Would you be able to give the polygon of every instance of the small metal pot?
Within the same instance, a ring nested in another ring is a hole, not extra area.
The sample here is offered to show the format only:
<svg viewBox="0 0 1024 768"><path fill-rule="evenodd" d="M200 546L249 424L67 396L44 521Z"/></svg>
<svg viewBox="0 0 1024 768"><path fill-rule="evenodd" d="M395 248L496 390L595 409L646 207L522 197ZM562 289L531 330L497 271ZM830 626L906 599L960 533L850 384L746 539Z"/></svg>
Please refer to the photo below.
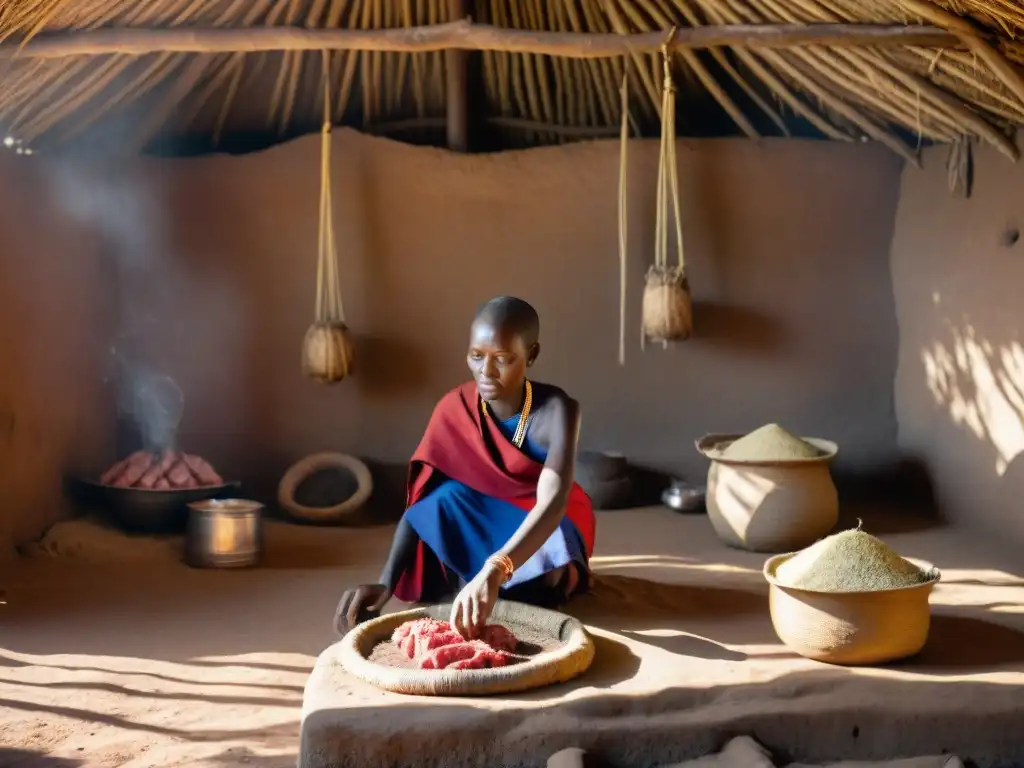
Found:
<svg viewBox="0 0 1024 768"><path fill-rule="evenodd" d="M682 512L695 512L701 510L705 503L706 493L706 488L693 486L681 480L674 480L671 486L662 493L662 502L670 508Z"/></svg>
<svg viewBox="0 0 1024 768"><path fill-rule="evenodd" d="M185 542L185 560L188 565L198 568L234 568L254 566L260 562L263 549L262 503L240 499L206 500L190 503Z"/></svg>

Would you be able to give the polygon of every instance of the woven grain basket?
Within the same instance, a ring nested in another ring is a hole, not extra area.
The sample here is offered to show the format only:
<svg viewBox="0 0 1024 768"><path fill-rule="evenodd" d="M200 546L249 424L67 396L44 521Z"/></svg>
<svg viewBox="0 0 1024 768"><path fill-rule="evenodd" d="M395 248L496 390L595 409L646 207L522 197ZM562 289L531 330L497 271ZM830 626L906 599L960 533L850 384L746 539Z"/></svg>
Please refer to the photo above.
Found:
<svg viewBox="0 0 1024 768"><path fill-rule="evenodd" d="M787 553L767 559L762 572L770 585L769 599L772 623L779 638L788 648L809 659L844 666L880 664L910 657L921 651L927 640L930 627L930 594L942 575L929 563L911 561L930 577L924 583L902 588L865 592L828 593L784 586L776 580L777 568L797 553Z"/></svg>
<svg viewBox="0 0 1024 768"><path fill-rule="evenodd" d="M506 627L519 637L544 637L552 650L542 651L527 661L506 667L474 670L436 670L402 669L384 666L370 660L370 655L378 644L389 639L396 628L407 621L420 618L449 619L451 604L431 606L379 617L357 627L341 640L338 657L343 667L352 675L379 688L396 693L429 696L481 696L513 693L566 682L584 673L591 665L596 651L593 642L578 620L557 612L508 601L498 601L489 622Z"/></svg>

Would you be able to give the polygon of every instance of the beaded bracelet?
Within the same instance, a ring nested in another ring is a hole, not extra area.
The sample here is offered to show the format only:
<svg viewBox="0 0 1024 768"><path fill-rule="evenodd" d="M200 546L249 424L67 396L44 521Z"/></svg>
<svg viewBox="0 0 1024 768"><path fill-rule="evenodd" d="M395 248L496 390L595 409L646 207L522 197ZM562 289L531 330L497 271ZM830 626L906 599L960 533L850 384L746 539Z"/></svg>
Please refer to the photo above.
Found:
<svg viewBox="0 0 1024 768"><path fill-rule="evenodd" d="M505 555L495 554L487 561L498 567L504 575L504 583L507 583L512 578L515 569L514 564L510 557Z"/></svg>

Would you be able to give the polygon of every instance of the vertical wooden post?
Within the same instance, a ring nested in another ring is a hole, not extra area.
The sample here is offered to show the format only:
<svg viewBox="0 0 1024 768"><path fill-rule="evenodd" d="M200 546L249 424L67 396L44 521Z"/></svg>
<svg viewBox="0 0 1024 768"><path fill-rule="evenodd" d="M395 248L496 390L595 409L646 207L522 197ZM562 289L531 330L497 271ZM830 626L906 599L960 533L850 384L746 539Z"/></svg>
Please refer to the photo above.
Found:
<svg viewBox="0 0 1024 768"><path fill-rule="evenodd" d="M447 49L445 53L447 106L447 145L453 151L468 152L468 97L467 68L468 52L464 50ZM468 14L468 0L448 0L449 16L450 21L465 19Z"/></svg>

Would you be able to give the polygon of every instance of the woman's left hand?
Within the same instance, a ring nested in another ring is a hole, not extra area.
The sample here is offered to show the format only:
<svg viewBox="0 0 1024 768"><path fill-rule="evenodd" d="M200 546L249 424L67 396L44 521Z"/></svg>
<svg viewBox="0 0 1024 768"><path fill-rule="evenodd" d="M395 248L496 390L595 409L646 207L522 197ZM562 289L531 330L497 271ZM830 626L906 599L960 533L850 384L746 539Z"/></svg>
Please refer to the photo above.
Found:
<svg viewBox="0 0 1024 768"><path fill-rule="evenodd" d="M504 573L492 563L487 562L477 576L464 587L454 601L450 623L465 639L475 639L480 635L491 615L504 579Z"/></svg>

